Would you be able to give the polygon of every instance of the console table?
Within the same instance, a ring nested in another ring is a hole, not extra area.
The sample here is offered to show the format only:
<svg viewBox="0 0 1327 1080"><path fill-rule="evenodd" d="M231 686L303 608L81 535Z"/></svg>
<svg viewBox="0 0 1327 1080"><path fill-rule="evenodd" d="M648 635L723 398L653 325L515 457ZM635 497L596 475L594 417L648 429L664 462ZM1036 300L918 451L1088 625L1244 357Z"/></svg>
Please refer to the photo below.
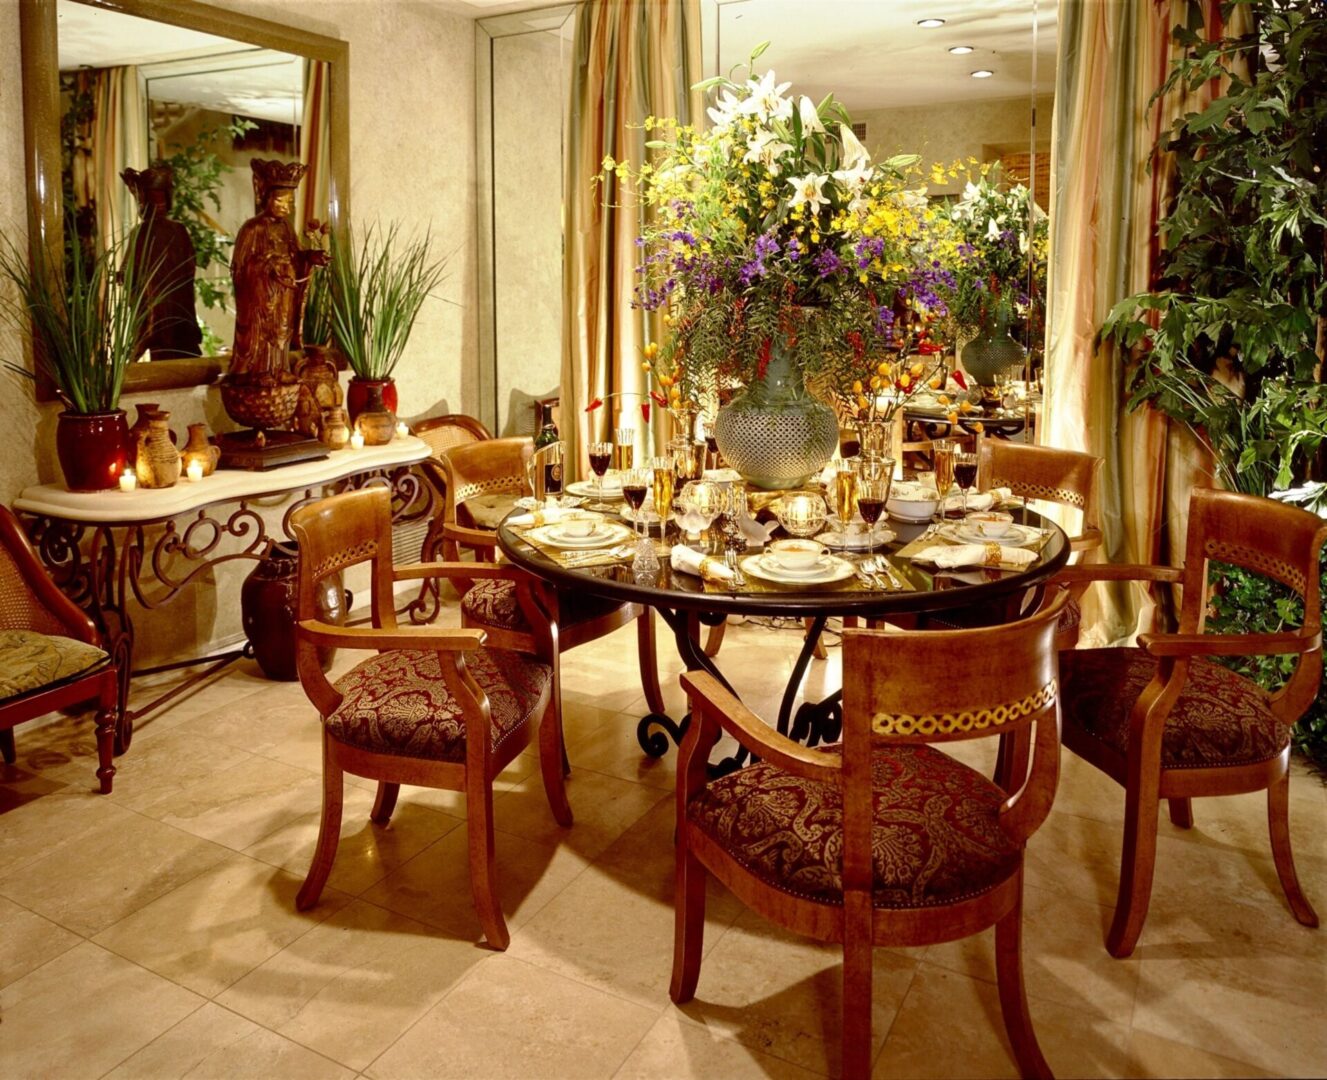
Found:
<svg viewBox="0 0 1327 1080"><path fill-rule="evenodd" d="M327 458L260 472L220 470L194 483L183 479L171 488L81 493L53 483L26 488L13 504L41 559L58 586L89 613L99 627L119 673L119 717L115 739L117 753L129 747L135 719L152 712L192 684L192 679L131 713L127 707L135 637L129 601L151 611L169 603L210 568L237 559L260 560L274 545L290 539L288 521L295 508L331 492L383 483L392 489L394 521L417 519L433 512L433 489L411 467L431 456L429 444L407 435L382 446L334 451ZM278 535L270 533L262 514L250 504L261 497L297 496L284 511ZM239 651L181 661L166 667L210 666L196 678L204 678L243 653ZM146 587L155 582L164 592L148 597ZM161 532L149 541L148 528L160 526Z"/></svg>

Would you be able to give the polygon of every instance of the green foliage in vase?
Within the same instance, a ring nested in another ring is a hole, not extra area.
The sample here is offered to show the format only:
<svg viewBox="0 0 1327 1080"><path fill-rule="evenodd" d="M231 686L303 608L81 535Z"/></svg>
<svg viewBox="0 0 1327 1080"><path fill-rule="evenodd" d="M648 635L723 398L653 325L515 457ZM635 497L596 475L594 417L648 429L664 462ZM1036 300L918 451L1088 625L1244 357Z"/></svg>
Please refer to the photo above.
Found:
<svg viewBox="0 0 1327 1080"><path fill-rule="evenodd" d="M54 261L42 245L33 245L31 266L28 252L6 236L0 240L0 277L13 287L0 290L0 314L23 335L31 334L35 359L71 412L88 415L117 409L126 368L136 359L147 312L148 284L156 267L138 265L132 245L121 243L89 256L77 240L71 214L65 222L65 258ZM3 365L19 376L32 377L34 373L21 363L6 358Z"/></svg>
<svg viewBox="0 0 1327 1080"><path fill-rule="evenodd" d="M1321 451L1327 444L1327 397L1321 384L1327 343L1327 141L1327 9L1320 0L1229 0L1221 5L1226 27L1236 15L1248 16L1250 30L1209 39L1204 35L1200 3L1190 4L1190 20L1172 31L1186 53L1176 60L1158 96L1182 87L1196 92L1212 79L1228 78L1225 92L1203 110L1179 117L1157 147L1172 156L1177 171L1175 199L1159 228L1165 251L1164 277L1156 290L1129 297L1113 308L1102 334L1144 354L1131 379L1132 407L1148 402L1192 428L1212 448L1222 482L1233 489L1268 495L1322 470Z"/></svg>
<svg viewBox="0 0 1327 1080"><path fill-rule="evenodd" d="M434 254L431 235L410 239L401 236L396 224L384 229L372 225L357 237L348 227L331 231L330 262L325 272L332 335L353 372L361 378L376 380L390 378L405 348L422 305L446 276L448 257Z"/></svg>

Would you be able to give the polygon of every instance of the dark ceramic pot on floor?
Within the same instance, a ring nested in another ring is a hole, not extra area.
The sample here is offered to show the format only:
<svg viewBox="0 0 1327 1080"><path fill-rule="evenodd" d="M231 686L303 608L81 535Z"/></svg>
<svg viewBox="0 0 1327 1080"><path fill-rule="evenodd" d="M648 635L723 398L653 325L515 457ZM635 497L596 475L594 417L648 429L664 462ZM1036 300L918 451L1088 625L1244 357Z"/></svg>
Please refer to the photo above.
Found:
<svg viewBox="0 0 1327 1080"><path fill-rule="evenodd" d="M97 491L117 488L127 460L128 427L125 412L118 409L102 413L80 414L67 411L59 413L56 430L56 451L68 489L72 491Z"/></svg>
<svg viewBox="0 0 1327 1080"><path fill-rule="evenodd" d="M366 379L355 376L350 379L347 390L345 404L352 429L361 412L368 408L376 390L380 396L380 405L395 416L398 408L398 397L395 382L392 378L378 380Z"/></svg>
<svg viewBox="0 0 1327 1080"><path fill-rule="evenodd" d="M297 678L295 641L298 553L293 542L279 547L273 547L246 578L241 587L241 607L243 628L260 668L269 679L294 682ZM341 575L338 571L319 583L315 604L318 620L335 625L343 625L349 603ZM335 648L319 648L319 656L324 672L330 667L336 652Z"/></svg>

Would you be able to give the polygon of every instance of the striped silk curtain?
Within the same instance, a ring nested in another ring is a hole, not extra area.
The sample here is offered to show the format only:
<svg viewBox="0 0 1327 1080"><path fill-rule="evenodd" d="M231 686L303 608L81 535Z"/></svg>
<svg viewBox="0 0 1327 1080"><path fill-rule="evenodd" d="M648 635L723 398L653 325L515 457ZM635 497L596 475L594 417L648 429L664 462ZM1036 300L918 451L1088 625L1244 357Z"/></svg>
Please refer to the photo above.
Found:
<svg viewBox="0 0 1327 1080"><path fill-rule="evenodd" d="M639 407L649 389L641 364L644 345L662 335L660 316L632 309L631 300L640 254L634 242L644 218L642 208L610 178L604 185L594 182L606 154L637 166L646 160L644 121L648 116L677 117L681 123L698 123L703 115L703 97L689 88L701 79L700 0L588 0L577 13L566 130L564 200L563 347L561 429L569 461L578 461L584 470L584 445L593 438L612 437L615 414L620 411L621 425L635 428L637 453L649 452ZM606 404L590 414L584 407L597 397ZM653 425L664 439L665 417L656 417Z"/></svg>
<svg viewBox="0 0 1327 1080"><path fill-rule="evenodd" d="M87 192L95 202L98 241L105 249L124 237L137 221L137 202L119 174L126 168L145 169L149 164L149 128L144 84L135 65L95 70L92 89L94 104L90 152L90 174L87 178Z"/></svg>
<svg viewBox="0 0 1327 1080"><path fill-rule="evenodd" d="M1096 339L1097 331L1117 301L1148 288L1162 263L1155 227L1171 195L1173 164L1162 155L1153 160L1153 145L1176 117L1203 108L1216 89L1207 85L1193 95L1180 89L1148 106L1177 52L1170 28L1186 21L1192 0L1064 0L1060 3L1056 99L1052 138L1051 258L1043 438L1046 443L1102 456L1101 513L1106 561L1137 563L1177 562L1182 557L1191 487L1214 482L1211 462L1186 429L1151 408L1127 409L1130 358ZM1084 600L1083 644L1099 645L1128 639L1150 624L1153 604L1142 584L1098 584ZM1208 31L1220 25L1219 3L1202 0Z"/></svg>
<svg viewBox="0 0 1327 1080"><path fill-rule="evenodd" d="M309 220L327 222L329 215L330 191L330 105L329 101L330 73L328 62L306 60L304 66L304 88L302 118L298 137L300 162L308 167L303 181L296 190L294 223L298 234L302 235Z"/></svg>

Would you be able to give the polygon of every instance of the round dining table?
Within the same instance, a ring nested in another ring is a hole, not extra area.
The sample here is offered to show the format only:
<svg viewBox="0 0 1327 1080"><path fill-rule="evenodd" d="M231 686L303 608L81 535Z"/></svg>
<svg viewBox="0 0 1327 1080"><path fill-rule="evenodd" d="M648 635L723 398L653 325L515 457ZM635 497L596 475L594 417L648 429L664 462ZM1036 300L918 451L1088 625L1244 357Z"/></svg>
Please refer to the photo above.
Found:
<svg viewBox="0 0 1327 1080"><path fill-rule="evenodd" d="M730 615L791 617L808 622L803 644L786 687L777 720L778 731L808 745L837 740L842 725L841 689L819 702L806 701L794 716L793 709L801 683L827 621L833 617L912 621L914 616L933 616L963 626L994 625L1017 617L1038 601L1041 587L1064 566L1071 552L1067 536L1057 525L1024 508L1014 511L1015 521L1041 529L1046 535L1034 561L1022 569L972 569L943 571L896 554L928 531L928 523L888 522L894 539L869 551L835 551L856 566L867 556L886 557L893 583L883 574L855 577L850 588L825 588L791 585L755 590L707 585L700 576L671 568L669 543L655 539L660 564L657 573L636 575L629 557L608 565L568 566L531 544L505 520L498 529L498 546L511 563L558 588L652 607L672 631L678 651L687 669L708 671L736 696L741 696L700 644L699 625L715 625ZM647 755L661 756L684 735L690 714L678 720L652 711L641 718L637 728L638 741ZM710 767L718 775L745 764L745 750Z"/></svg>

